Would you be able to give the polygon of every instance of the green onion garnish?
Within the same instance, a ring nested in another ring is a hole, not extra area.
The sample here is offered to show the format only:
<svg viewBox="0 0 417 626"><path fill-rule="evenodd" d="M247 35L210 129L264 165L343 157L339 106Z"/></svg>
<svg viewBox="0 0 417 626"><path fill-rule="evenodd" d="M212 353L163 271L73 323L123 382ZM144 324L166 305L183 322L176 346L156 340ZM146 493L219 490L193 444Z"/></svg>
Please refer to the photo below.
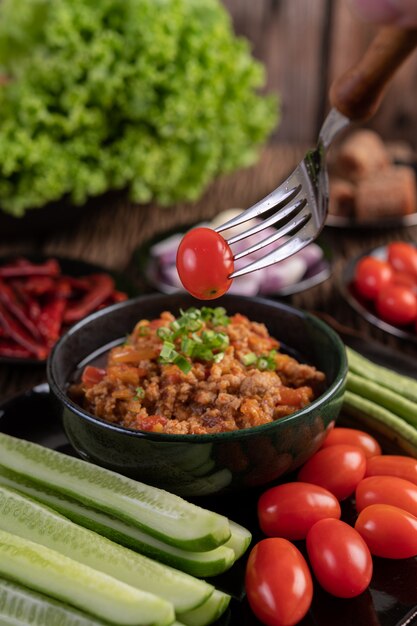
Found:
<svg viewBox="0 0 417 626"><path fill-rule="evenodd" d="M215 308L203 307L199 309L192 307L185 311L180 308L180 316L166 327L160 327L156 332L157 336L163 341L159 359L161 363L175 363L183 372L188 373L192 366L190 362L186 357L203 361L209 361L220 362L224 356L224 352L230 343L227 333L215 331L212 327L227 325L230 321L224 308L220 307Z"/></svg>
<svg viewBox="0 0 417 626"><path fill-rule="evenodd" d="M260 355L259 357L253 352L248 353L241 358L241 362L246 366L254 365L257 369L264 370L276 370L276 364L275 357L277 353L276 350L271 350L268 355Z"/></svg>
<svg viewBox="0 0 417 626"><path fill-rule="evenodd" d="M255 353L254 352L250 352L242 357L241 361L245 366L249 366L255 364L257 361L257 357Z"/></svg>
<svg viewBox="0 0 417 626"><path fill-rule="evenodd" d="M141 387L136 387L134 399L137 400L138 400L144 397L145 393L145 390Z"/></svg>
<svg viewBox="0 0 417 626"><path fill-rule="evenodd" d="M147 336L149 333L150 328L146 325L140 325L137 332L138 336Z"/></svg>

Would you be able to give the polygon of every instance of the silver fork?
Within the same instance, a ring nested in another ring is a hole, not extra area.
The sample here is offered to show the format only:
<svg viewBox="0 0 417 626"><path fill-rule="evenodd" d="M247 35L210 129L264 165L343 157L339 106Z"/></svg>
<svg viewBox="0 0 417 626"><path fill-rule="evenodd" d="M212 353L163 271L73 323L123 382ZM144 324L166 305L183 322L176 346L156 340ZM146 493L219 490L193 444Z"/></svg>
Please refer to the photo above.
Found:
<svg viewBox="0 0 417 626"><path fill-rule="evenodd" d="M275 213L252 227L227 239L230 246L273 225L276 229L275 233L234 255L236 261L279 240L286 235L290 236L275 249L261 258L233 272L229 278L235 278L278 262L294 254L316 239L325 224L328 208L328 182L326 162L326 153L335 136L352 121L368 119L377 109L385 87L396 70L417 44L417 29L405 30L392 27L384 27L378 33L360 62L333 84L330 91L330 98L333 105L321 128L316 148L308 151L302 160L284 182L267 196L234 218L214 229L219 232L232 228L277 209Z"/></svg>

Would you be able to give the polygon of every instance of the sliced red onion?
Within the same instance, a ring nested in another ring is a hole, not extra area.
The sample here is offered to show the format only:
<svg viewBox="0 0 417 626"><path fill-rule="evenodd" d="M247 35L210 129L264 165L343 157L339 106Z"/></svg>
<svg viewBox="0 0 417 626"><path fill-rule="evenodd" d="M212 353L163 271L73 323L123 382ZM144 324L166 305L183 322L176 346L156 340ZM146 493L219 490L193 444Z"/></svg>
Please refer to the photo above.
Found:
<svg viewBox="0 0 417 626"><path fill-rule="evenodd" d="M150 253L152 257L159 259L161 265L175 263L176 259L176 256L179 244L183 236L183 235L179 233L171 236L157 243L150 248Z"/></svg>
<svg viewBox="0 0 417 626"><path fill-rule="evenodd" d="M253 272L247 275L235 278L232 283L231 287L229 288L228 293L233 294L247 296L256 296L259 292L260 286L262 279L262 271L257 272Z"/></svg>
<svg viewBox="0 0 417 626"><path fill-rule="evenodd" d="M262 280L260 286L260 294L271 294L279 292L280 290L301 280L305 274L307 269L307 265L304 259L300 258L298 254L294 256L254 273L262 273Z"/></svg>
<svg viewBox="0 0 417 626"><path fill-rule="evenodd" d="M306 262L309 269L323 259L324 253L321 247L315 243L311 243L300 251L297 255L304 259Z"/></svg>
<svg viewBox="0 0 417 626"><path fill-rule="evenodd" d="M177 269L175 265L170 264L170 265L161 266L161 278L168 283L174 287L181 289L183 288L181 281L179 277Z"/></svg>

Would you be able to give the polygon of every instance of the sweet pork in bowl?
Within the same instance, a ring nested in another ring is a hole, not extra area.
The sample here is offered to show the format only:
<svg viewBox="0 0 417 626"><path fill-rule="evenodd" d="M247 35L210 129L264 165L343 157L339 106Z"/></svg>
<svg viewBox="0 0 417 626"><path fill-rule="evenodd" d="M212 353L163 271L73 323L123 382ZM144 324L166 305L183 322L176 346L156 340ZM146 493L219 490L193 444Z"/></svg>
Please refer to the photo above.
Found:
<svg viewBox="0 0 417 626"><path fill-rule="evenodd" d="M346 357L342 341L327 325L309 314L278 302L237 296L224 296L210 309L186 294L144 296L110 307L83 320L59 340L48 361L48 378L51 390L58 402L65 430L72 444L83 458L146 482L188 497L246 488L266 484L297 468L318 449L328 428L335 422L341 406L346 374Z"/></svg>

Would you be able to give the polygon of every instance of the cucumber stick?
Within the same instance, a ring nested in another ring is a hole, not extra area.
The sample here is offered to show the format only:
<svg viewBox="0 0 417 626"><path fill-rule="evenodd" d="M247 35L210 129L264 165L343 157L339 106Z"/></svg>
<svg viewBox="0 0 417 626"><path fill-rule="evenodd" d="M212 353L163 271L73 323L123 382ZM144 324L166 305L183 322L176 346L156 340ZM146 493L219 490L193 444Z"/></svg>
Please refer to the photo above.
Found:
<svg viewBox="0 0 417 626"><path fill-rule="evenodd" d="M4 531L0 530L0 575L40 592L72 605L79 609L118 626L134 626L145 625L166 626L174 622L174 610L171 604L161 598L147 592L140 591L108 575L93 569L46 547Z"/></svg>
<svg viewBox="0 0 417 626"><path fill-rule="evenodd" d="M148 533L170 544L189 550L208 550L223 544L230 536L230 526L227 518L187 502L181 498L165 491L133 480L106 469L31 442L0 433L0 459L3 466L42 484L49 486L87 504L98 508L137 526Z"/></svg>
<svg viewBox="0 0 417 626"><path fill-rule="evenodd" d="M231 597L228 595L216 589L206 602L199 607L186 613L180 614L178 616L182 623L186 626L207 626L217 620L226 610L230 602Z"/></svg>
<svg viewBox="0 0 417 626"><path fill-rule="evenodd" d="M67 605L4 579L0 579L0 626L20 626L24 625L37 626L108 626L108 623L83 613Z"/></svg>
<svg viewBox="0 0 417 626"><path fill-rule="evenodd" d="M234 531L226 543L212 550L203 552L195 552L183 550L165 543L122 521L102 512L38 484L34 483L27 478L23 477L0 466L0 485L12 488L54 509L73 521L129 548L195 576L204 578L217 575L224 572L232 566L237 557L229 545L234 539ZM231 529L235 526L231 522Z"/></svg>
<svg viewBox="0 0 417 626"><path fill-rule="evenodd" d="M242 526L230 520L229 522L231 531L231 536L225 545L233 550L235 554L235 560L239 559L247 550L252 540L252 536L249 530Z"/></svg>
<svg viewBox="0 0 417 626"><path fill-rule="evenodd" d="M212 594L214 587L189 575L157 562L121 546L96 533L79 526L52 510L16 492L0 486L0 529L41 544L69 557L141 590L153 593L172 603L176 612L183 612L199 606Z"/></svg>

